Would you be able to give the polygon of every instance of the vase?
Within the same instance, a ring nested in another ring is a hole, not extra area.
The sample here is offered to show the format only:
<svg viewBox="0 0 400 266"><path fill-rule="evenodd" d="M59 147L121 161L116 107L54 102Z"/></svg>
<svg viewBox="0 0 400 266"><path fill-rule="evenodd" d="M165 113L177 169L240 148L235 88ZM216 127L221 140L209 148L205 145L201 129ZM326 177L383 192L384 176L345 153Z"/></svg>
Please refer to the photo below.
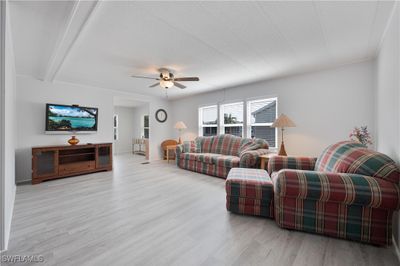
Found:
<svg viewBox="0 0 400 266"><path fill-rule="evenodd" d="M71 145L75 145L79 143L79 139L78 139L74 136L72 136L71 139L68 140L68 143Z"/></svg>

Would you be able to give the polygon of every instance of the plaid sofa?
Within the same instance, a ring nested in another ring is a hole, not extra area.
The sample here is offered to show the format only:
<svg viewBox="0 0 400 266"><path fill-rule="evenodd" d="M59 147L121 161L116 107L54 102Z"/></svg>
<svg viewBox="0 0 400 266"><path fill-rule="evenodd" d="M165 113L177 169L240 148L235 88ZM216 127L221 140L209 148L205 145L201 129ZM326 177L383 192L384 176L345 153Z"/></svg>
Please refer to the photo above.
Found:
<svg viewBox="0 0 400 266"><path fill-rule="evenodd" d="M274 182L275 218L278 225L284 228L299 230L380 245L390 245L392 241L392 213L400 208L400 191L399 187L400 171L395 162L385 155L368 149L358 143L346 141L334 144L327 148L319 158L293 157L284 157L278 156L269 159L268 170Z"/></svg>
<svg viewBox="0 0 400 266"><path fill-rule="evenodd" d="M186 141L182 144L177 146L176 155L176 159L177 165L181 168L218 177L226 178L231 168L241 167L244 168L257 168L260 164L260 155L268 153L268 144L265 140L259 139L248 139L226 134L208 137L199 137L192 141Z"/></svg>

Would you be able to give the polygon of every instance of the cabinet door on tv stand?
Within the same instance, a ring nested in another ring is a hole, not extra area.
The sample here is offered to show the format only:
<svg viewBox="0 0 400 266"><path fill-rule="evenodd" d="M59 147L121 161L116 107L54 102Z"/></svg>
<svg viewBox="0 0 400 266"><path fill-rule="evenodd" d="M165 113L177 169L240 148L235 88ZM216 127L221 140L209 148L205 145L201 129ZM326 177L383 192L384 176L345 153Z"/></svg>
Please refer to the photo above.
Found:
<svg viewBox="0 0 400 266"><path fill-rule="evenodd" d="M97 145L96 152L96 168L99 169L104 169L111 170L112 168L112 145L110 144L106 144L102 145Z"/></svg>
<svg viewBox="0 0 400 266"><path fill-rule="evenodd" d="M49 177L58 176L58 149L36 149L32 151L32 183L38 183L45 179Z"/></svg>

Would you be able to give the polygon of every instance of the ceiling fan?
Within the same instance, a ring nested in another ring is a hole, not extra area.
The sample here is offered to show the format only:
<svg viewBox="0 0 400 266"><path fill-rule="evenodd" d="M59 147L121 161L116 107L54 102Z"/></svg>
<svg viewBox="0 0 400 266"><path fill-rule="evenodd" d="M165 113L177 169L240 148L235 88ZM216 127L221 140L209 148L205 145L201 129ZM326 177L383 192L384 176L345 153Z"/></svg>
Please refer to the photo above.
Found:
<svg viewBox="0 0 400 266"><path fill-rule="evenodd" d="M182 84L178 82L191 81L199 81L199 77L180 77L176 78L171 71L165 68L161 68L157 70L161 73L160 74L158 78L157 78L142 76L133 75L130 77L137 78L141 78L146 79L157 80L158 82L148 87L155 87L159 85L159 86L163 88L168 89L174 86L175 86L181 89L185 89L187 87Z"/></svg>

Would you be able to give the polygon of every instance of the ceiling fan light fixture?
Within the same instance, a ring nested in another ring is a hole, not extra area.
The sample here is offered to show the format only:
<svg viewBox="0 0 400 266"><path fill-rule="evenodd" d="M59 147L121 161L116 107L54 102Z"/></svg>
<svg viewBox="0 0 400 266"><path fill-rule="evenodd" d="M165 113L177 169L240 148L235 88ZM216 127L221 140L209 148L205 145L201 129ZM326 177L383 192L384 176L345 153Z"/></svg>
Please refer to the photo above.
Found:
<svg viewBox="0 0 400 266"><path fill-rule="evenodd" d="M161 87L166 89L171 88L174 84L171 80L167 80L161 79L160 81L160 85Z"/></svg>

